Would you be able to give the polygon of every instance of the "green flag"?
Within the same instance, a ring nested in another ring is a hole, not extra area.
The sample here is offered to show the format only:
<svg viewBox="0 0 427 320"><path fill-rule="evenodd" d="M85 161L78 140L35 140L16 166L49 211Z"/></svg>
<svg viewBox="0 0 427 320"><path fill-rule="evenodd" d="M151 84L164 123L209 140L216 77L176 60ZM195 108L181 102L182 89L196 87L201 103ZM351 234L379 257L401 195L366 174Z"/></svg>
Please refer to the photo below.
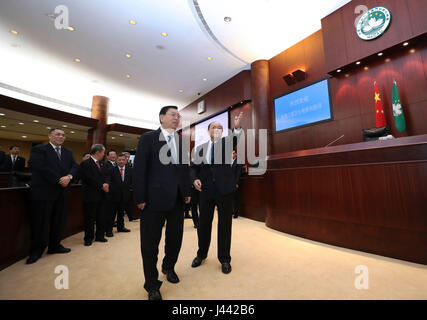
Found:
<svg viewBox="0 0 427 320"><path fill-rule="evenodd" d="M406 129L405 119L402 107L397 88L396 81L394 81L393 86L393 92L392 105L394 118L396 127L399 132L404 132Z"/></svg>

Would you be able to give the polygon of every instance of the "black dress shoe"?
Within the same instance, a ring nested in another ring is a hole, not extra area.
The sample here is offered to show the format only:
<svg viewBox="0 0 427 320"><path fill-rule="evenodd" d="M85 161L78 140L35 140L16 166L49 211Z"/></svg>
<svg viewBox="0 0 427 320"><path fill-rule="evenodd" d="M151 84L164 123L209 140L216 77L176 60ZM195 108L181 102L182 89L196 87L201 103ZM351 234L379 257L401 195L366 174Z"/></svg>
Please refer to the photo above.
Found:
<svg viewBox="0 0 427 320"><path fill-rule="evenodd" d="M196 256L193 261L191 266L194 268L200 266L202 263L203 259L199 258L201 257Z"/></svg>
<svg viewBox="0 0 427 320"><path fill-rule="evenodd" d="M123 229L118 229L118 232L130 232L132 231L126 228L121 228Z"/></svg>
<svg viewBox="0 0 427 320"><path fill-rule="evenodd" d="M230 273L232 269L230 263L222 263L222 271L224 274L228 274Z"/></svg>
<svg viewBox="0 0 427 320"><path fill-rule="evenodd" d="M37 262L40 257L41 256L35 255L29 255L31 256L27 259L26 264L32 264L36 262Z"/></svg>
<svg viewBox="0 0 427 320"><path fill-rule="evenodd" d="M167 280L172 283L178 283L179 281L179 279L177 275L174 270L166 270L162 268L162 273L166 275L167 276Z"/></svg>
<svg viewBox="0 0 427 320"><path fill-rule="evenodd" d="M68 253L72 250L71 249L63 247L61 244L60 246L54 249L48 249L47 253L50 254L63 254Z"/></svg>
<svg viewBox="0 0 427 320"><path fill-rule="evenodd" d="M106 236L109 237L114 237L113 232L106 232Z"/></svg>
<svg viewBox="0 0 427 320"><path fill-rule="evenodd" d="M97 242L107 242L109 241L105 238L98 238L94 240Z"/></svg>
<svg viewBox="0 0 427 320"><path fill-rule="evenodd" d="M87 246L91 246L92 245L92 241L88 241L90 240L86 241L85 241L84 245Z"/></svg>
<svg viewBox="0 0 427 320"><path fill-rule="evenodd" d="M148 296L148 300L162 300L162 297L159 290L157 289L155 290L149 291Z"/></svg>

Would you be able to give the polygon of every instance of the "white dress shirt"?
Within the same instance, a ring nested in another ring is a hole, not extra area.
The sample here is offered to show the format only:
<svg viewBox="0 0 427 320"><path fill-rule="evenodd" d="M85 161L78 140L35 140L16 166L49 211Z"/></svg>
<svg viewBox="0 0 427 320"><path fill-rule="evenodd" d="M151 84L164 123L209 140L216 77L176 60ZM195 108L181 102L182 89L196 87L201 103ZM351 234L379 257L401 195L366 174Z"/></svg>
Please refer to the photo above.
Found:
<svg viewBox="0 0 427 320"><path fill-rule="evenodd" d="M165 129L162 127L160 127L163 135L164 135L165 139L169 146L171 149L171 145L173 147L175 152L174 154L178 157L177 152L177 150L175 140L175 131L174 131L171 133L170 133ZM168 143L168 136L170 136L172 137L170 142ZM178 159L173 159L176 160L178 163Z"/></svg>

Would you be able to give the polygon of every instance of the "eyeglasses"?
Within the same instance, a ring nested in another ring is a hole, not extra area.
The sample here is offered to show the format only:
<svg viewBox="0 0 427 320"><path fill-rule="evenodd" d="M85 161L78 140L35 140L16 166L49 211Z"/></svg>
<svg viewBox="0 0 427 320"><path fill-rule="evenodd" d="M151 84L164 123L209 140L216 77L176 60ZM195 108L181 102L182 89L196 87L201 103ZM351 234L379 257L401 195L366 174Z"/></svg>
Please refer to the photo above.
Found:
<svg viewBox="0 0 427 320"><path fill-rule="evenodd" d="M173 118L176 118L181 119L181 115L179 113L169 112L171 113L166 113Z"/></svg>

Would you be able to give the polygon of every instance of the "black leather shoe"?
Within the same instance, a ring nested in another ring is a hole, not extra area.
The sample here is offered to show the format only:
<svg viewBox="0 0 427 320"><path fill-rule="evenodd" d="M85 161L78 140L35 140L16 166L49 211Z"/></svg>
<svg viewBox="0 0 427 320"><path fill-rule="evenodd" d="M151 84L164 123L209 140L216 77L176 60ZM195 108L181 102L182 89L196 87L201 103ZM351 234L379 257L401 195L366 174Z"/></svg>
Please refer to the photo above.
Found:
<svg viewBox="0 0 427 320"><path fill-rule="evenodd" d="M94 240L97 242L107 242L109 241L105 238L98 238Z"/></svg>
<svg viewBox="0 0 427 320"><path fill-rule="evenodd" d="M41 256L35 255L29 255L31 256L27 259L26 264L32 264L36 262L37 262L40 257Z"/></svg>
<svg viewBox="0 0 427 320"><path fill-rule="evenodd" d="M200 266L202 263L203 259L199 258L201 257L196 256L193 261L191 266L194 268Z"/></svg>
<svg viewBox="0 0 427 320"><path fill-rule="evenodd" d="M156 290L149 291L148 296L148 300L162 300L162 297L159 290L158 289Z"/></svg>
<svg viewBox="0 0 427 320"><path fill-rule="evenodd" d="M106 232L106 236L109 237L114 237L113 232Z"/></svg>
<svg viewBox="0 0 427 320"><path fill-rule="evenodd" d="M122 228L124 229L119 229L118 232L130 232L132 231L126 228Z"/></svg>
<svg viewBox="0 0 427 320"><path fill-rule="evenodd" d="M92 241L85 241L84 245L87 246L91 246L92 245Z"/></svg>
<svg viewBox="0 0 427 320"><path fill-rule="evenodd" d="M179 281L179 279L177 275L174 270L166 270L162 268L162 273L166 275L167 276L167 280L172 283L178 283Z"/></svg>
<svg viewBox="0 0 427 320"><path fill-rule="evenodd" d="M68 253L72 250L71 249L63 247L61 244L60 246L54 249L48 249L47 253L50 254L63 254Z"/></svg>
<svg viewBox="0 0 427 320"><path fill-rule="evenodd" d="M230 273L232 269L230 263L222 263L222 271L224 274L228 274Z"/></svg>

